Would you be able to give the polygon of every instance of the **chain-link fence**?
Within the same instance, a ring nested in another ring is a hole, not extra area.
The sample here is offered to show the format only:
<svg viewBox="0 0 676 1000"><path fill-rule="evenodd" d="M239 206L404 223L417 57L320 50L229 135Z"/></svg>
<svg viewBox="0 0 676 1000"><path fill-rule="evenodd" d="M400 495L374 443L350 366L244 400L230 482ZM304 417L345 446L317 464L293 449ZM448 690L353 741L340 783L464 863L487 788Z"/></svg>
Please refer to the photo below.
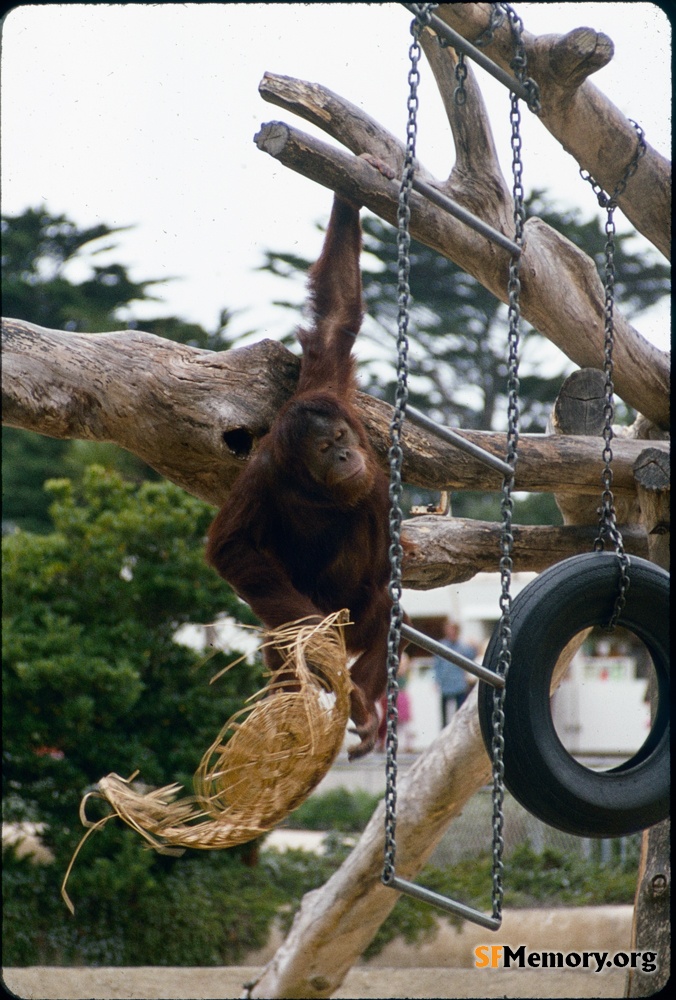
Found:
<svg viewBox="0 0 676 1000"><path fill-rule="evenodd" d="M639 857L641 833L614 839L581 838L561 831L544 823L528 812L507 792L504 801L504 830L505 854L507 858L516 847L526 843L538 854L549 848L565 854L576 854L603 864L628 863ZM478 791L467 803L461 815L454 820L431 858L432 863L441 867L453 865L460 861L491 853L492 829L491 821L492 807L490 785Z"/></svg>

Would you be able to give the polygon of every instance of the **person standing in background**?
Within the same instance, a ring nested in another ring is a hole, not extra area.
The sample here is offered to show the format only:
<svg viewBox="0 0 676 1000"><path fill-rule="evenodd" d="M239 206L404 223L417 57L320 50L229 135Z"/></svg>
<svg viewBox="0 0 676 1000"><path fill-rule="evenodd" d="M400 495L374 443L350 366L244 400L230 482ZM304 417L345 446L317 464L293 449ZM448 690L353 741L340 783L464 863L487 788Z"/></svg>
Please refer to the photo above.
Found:
<svg viewBox="0 0 676 1000"><path fill-rule="evenodd" d="M440 696L442 727L447 726L455 713L464 701L471 687L470 676L460 667L438 656L434 659L434 673ZM478 651L476 647L460 640L460 629L458 623L449 618L446 622L442 644L471 660L475 659Z"/></svg>

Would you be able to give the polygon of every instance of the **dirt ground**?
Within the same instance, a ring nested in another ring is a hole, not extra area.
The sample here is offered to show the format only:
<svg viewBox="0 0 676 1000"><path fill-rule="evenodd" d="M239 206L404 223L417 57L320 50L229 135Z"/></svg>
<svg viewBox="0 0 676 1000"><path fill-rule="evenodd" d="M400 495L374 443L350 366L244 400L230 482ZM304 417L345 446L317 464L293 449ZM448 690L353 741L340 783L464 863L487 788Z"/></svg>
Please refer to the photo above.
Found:
<svg viewBox="0 0 676 1000"><path fill-rule="evenodd" d="M605 970L600 973L556 970L490 970L439 968L359 968L352 969L334 997L353 1000L372 998L494 998L619 998L624 995L625 975L623 970ZM23 1000L230 1000L243 996L244 984L258 978L260 967L243 966L226 968L180 968L158 967L85 969L81 968L47 968L7 969L3 971L4 983L10 994Z"/></svg>
<svg viewBox="0 0 676 1000"><path fill-rule="evenodd" d="M380 954L367 964L355 965L334 997L340 1000L357 1000L361 998L510 998L623 998L627 973L622 969L607 968L599 973L580 969L476 969L475 947L487 942L485 930L467 922L458 927L443 921L434 937L412 945L392 940ZM4 983L10 994L23 1000L227 1000L244 996L245 984L257 979L284 939L277 928L264 948L247 956L245 966L216 968L154 967L116 968L79 968L39 967L3 970ZM514 948L526 941L529 950L570 952L594 949L613 953L630 948L632 909L629 905L538 910L514 910L506 913L498 938L490 941Z"/></svg>

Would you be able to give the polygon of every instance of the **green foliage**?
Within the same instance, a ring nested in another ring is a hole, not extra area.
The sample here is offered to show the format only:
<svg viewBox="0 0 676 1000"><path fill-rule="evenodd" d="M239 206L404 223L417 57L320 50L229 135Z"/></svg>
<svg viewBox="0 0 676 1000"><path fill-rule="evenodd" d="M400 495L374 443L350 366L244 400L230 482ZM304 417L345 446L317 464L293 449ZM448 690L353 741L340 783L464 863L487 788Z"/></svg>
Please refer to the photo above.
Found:
<svg viewBox="0 0 676 1000"><path fill-rule="evenodd" d="M231 955L250 944L275 904L262 900L258 911L237 916L230 893L247 898L241 859L251 848L226 852L220 862L201 854L181 862L145 851L138 836L112 821L89 841L70 876L69 891L82 915L73 927L59 895L59 881L83 832L78 813L80 799L90 786L112 770L126 777L136 770L147 785L189 784L200 758L228 717L262 684L261 668L243 664L209 686L209 676L239 654L219 655L213 670L204 668L203 655L173 641L177 628L188 621L212 622L222 611L252 621L251 615L204 561L203 539L214 511L169 483L132 484L93 466L77 485L67 480L50 481L52 532L43 536L18 531L3 538L3 717L4 733L3 820L46 823L43 839L56 858L47 870L6 859L7 946L13 941L18 962L31 944L10 916L40 901L35 946L43 957L58 952L79 960L108 961L118 954L139 963L152 929L166 933L164 953L171 957L171 921L197 906L201 886L209 885L217 867L222 889L204 901L206 928L192 939L214 949L219 925L225 933L219 947ZM168 915L164 923L159 919L161 901ZM28 910L17 924L26 925Z"/></svg>
<svg viewBox="0 0 676 1000"><path fill-rule="evenodd" d="M73 893L75 916L68 914L59 894L63 872L58 864L39 866L5 857L3 951L5 963L14 966L43 964L132 966L145 965L235 965L247 951L263 945L269 936L270 924L285 897L271 882L267 869L246 867L234 852L200 852L177 858L160 858L140 847L138 836L130 831L118 831L119 849L114 857L102 857L97 839L86 848L87 860L79 859L78 894Z"/></svg>
<svg viewBox="0 0 676 1000"><path fill-rule="evenodd" d="M343 862L348 852L346 847L337 848L326 855L319 855L298 849L283 851L269 850L261 855L261 868L267 873L268 883L281 893L284 901L283 912L287 914L289 926L295 911L299 905L304 894L323 885Z"/></svg>
<svg viewBox="0 0 676 1000"><path fill-rule="evenodd" d="M43 485L46 480L63 474L65 456L69 448L69 442L57 440L15 428L2 427L2 508L3 532L9 526L19 526L30 532L47 530L50 526L48 511L50 499L43 489Z"/></svg>
<svg viewBox="0 0 676 1000"><path fill-rule="evenodd" d="M344 832L360 832L365 828L382 796L372 794L362 790L349 791L342 787L324 793L314 794L288 817L287 825L293 828L315 830L334 830Z"/></svg>
<svg viewBox="0 0 676 1000"><path fill-rule="evenodd" d="M161 300L150 291L170 279L153 279L136 282L131 279L126 266L116 262L101 267L93 258L116 247L109 237L124 230L101 224L82 229L64 215L54 215L43 205L14 216L2 215L2 286L4 315L56 329L98 332L128 326L196 347L217 350L229 346L227 327L233 315L226 308L222 311L217 329L210 333L197 324L186 322L176 317L166 316L140 321L133 318L133 303ZM73 274L87 273L81 281L74 281Z"/></svg>
<svg viewBox="0 0 676 1000"><path fill-rule="evenodd" d="M204 562L203 538L212 515L211 508L168 483L147 483L138 487L93 466L77 486L67 480L51 481L53 533L41 536L18 532L3 539L3 662L5 690L3 709L11 723L12 762L21 769L22 794L52 808L55 802L36 791L46 779L57 780L57 774L69 772L68 788L58 790L68 813L85 786L111 769L124 775L141 766L143 779L154 784L191 774L200 756L227 717L253 689L254 676L247 669L230 673L211 688L204 670L196 674L197 654L172 641L178 626L190 620L212 621L220 611L239 613L242 605ZM64 759L41 758L39 767L34 756L43 747L55 748Z"/></svg>
<svg viewBox="0 0 676 1000"><path fill-rule="evenodd" d="M636 886L637 860L635 855L623 862L617 858L607 864L575 854L566 854L551 848L546 849L540 854L536 854L529 845L523 844L515 849L509 860L505 876L510 882L509 890L511 905L521 907L532 905L545 898L557 898L561 905L583 905L628 903L633 901Z"/></svg>
<svg viewBox="0 0 676 1000"><path fill-rule="evenodd" d="M103 224L81 229L64 215L53 216L42 206L15 216L2 215L2 232L3 308L5 315L54 328L95 332L110 329L110 321L117 311L131 302L151 299L148 289L158 281L133 282L124 266L117 264L98 266L90 258L110 248L109 237L120 231ZM68 277L69 266L76 259L87 263L89 274L82 282L75 282Z"/></svg>

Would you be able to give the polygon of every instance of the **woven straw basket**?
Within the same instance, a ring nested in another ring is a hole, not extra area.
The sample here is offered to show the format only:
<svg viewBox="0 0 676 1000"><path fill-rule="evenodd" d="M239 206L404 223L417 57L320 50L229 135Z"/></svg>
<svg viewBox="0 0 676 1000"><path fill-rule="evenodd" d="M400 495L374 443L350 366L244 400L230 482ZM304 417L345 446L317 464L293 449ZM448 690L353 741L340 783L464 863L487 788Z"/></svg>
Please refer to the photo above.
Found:
<svg viewBox="0 0 676 1000"><path fill-rule="evenodd" d="M182 786L174 784L157 789L142 788L112 772L98 782L97 790L84 796L79 814L84 825L90 828L73 856L62 891L69 906L65 882L85 837L116 814L137 831L160 853L182 853L183 848L218 849L244 843L271 829L303 801L325 775L342 746L349 716L351 683L343 633L349 615L341 610L318 624L297 621L266 633L264 645L274 647L282 657L282 666L271 675L269 683L229 720L204 755L193 780L194 795L181 796ZM114 813L95 823L86 818L85 806L90 796L106 799Z"/></svg>

